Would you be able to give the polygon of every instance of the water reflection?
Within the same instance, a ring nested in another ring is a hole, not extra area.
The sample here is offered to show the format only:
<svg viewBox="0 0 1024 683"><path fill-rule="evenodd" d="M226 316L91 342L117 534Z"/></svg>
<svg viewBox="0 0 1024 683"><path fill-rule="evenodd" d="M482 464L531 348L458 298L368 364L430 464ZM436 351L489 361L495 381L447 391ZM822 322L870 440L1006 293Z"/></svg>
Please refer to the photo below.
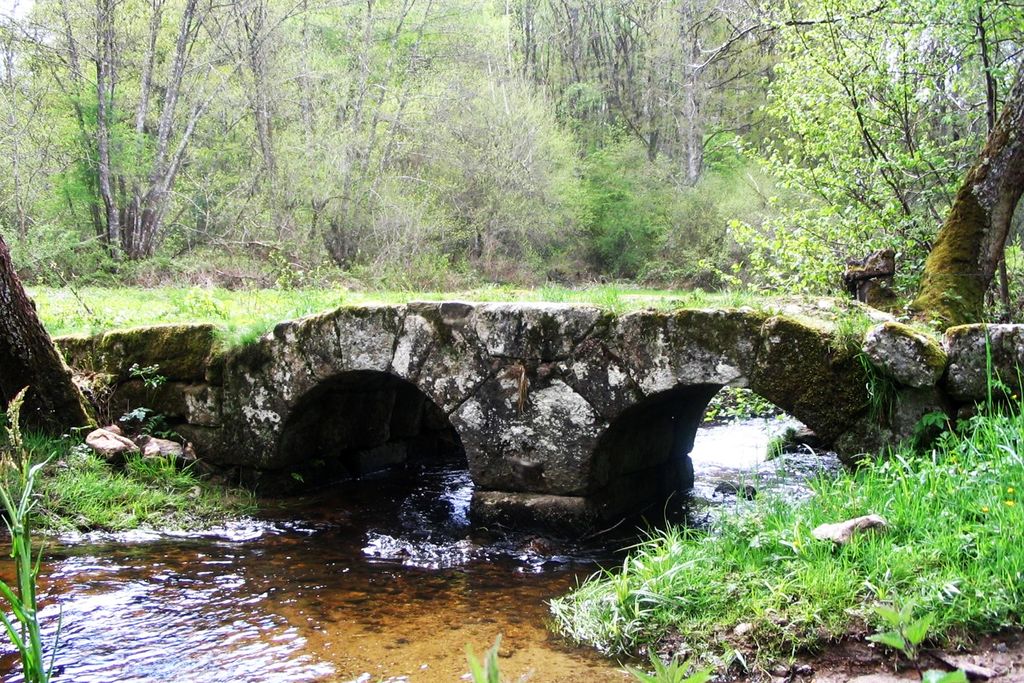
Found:
<svg viewBox="0 0 1024 683"><path fill-rule="evenodd" d="M615 663L561 642L546 629L546 599L564 593L603 562L618 562L601 548L522 535L498 535L472 530L467 517L471 488L466 470L428 468L366 483L342 485L315 497L291 501L264 512L263 517L195 534L88 534L64 537L51 544L43 571L43 620L52 639L61 610L63 623L56 680L92 683L111 681L197 683L225 682L270 683L302 681L457 681L465 675L465 646L470 643L479 654L503 634L502 667L510 681L530 672L532 683L627 681ZM697 482L696 505L716 510L731 500L714 492L720 481L752 481L761 490L775 486L799 491L800 482L834 461L790 458L778 463L764 463L765 445L776 424L744 423L700 431L693 456ZM2 646L0 673L17 669L9 646ZM11 570L10 563L0 563L0 575Z"/></svg>

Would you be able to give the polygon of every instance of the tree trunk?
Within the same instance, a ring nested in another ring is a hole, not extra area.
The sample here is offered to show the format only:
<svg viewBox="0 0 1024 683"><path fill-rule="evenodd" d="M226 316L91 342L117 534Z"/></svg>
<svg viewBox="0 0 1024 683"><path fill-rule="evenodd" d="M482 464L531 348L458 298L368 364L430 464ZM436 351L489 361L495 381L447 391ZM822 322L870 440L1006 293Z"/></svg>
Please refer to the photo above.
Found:
<svg viewBox="0 0 1024 683"><path fill-rule="evenodd" d="M1015 83L983 150L958 191L950 211L927 258L920 291L911 308L919 316L940 321L947 326L981 321L985 296L1002 256L1015 208L1024 190L1024 66L1018 72Z"/></svg>
<svg viewBox="0 0 1024 683"><path fill-rule="evenodd" d="M71 373L38 318L33 304L26 294L14 269L6 243L0 235L0 318L3 322L0 326L0 405L5 406L23 387L30 387L22 414L26 426L54 433L59 433L92 423L82 394L73 382Z"/></svg>

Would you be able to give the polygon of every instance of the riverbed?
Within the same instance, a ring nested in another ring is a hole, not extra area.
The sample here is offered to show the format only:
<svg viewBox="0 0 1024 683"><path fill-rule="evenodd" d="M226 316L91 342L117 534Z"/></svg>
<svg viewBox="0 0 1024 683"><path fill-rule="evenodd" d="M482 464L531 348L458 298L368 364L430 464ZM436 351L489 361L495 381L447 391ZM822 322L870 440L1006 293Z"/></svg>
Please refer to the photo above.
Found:
<svg viewBox="0 0 1024 683"><path fill-rule="evenodd" d="M625 537L608 535L584 540L549 538L502 529L473 530L467 516L472 487L465 469L455 466L417 467L391 476L340 484L317 494L266 505L258 518L199 533L86 534L49 539L41 572L42 618L52 639L59 614L62 621L56 679L84 683L173 681L177 683L335 681L444 682L467 680L466 645L480 654L501 634L500 663L508 681L527 674L532 682L630 681L617 663L563 641L548 630L547 600L565 592L600 567L617 564ZM809 453L764 462L767 440L786 425L778 420L754 420L701 429L692 455L696 480L693 499L680 498L694 524L707 524L722 510L743 502L744 486L791 496L806 492L806 479L838 467L833 456ZM0 672L18 668L8 646L0 660ZM0 564L0 576L9 580L10 563Z"/></svg>

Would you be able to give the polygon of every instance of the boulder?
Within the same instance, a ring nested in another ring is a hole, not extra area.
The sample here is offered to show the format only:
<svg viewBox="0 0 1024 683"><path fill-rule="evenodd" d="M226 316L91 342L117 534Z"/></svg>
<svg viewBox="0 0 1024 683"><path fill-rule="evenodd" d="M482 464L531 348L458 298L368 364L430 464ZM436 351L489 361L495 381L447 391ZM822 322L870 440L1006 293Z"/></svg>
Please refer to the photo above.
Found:
<svg viewBox="0 0 1024 683"><path fill-rule="evenodd" d="M86 436L85 443L95 453L109 463L117 465L123 464L129 455L139 453L139 446L131 440L119 433L120 429L116 432L109 429L100 428L92 431Z"/></svg>
<svg viewBox="0 0 1024 683"><path fill-rule="evenodd" d="M209 324L168 324L107 332L95 342L93 361L95 367L86 369L114 374L123 379L129 378L131 366L136 365L141 368L156 366L156 373L171 381L198 381L204 378L207 362L217 343L216 328Z"/></svg>
<svg viewBox="0 0 1024 683"><path fill-rule="evenodd" d="M894 322L886 322L871 329L866 335L863 349L873 365L890 378L903 385L918 389L933 386L940 380L946 365L946 355L938 343L925 334L905 325Z"/></svg>
<svg viewBox="0 0 1024 683"><path fill-rule="evenodd" d="M112 393L109 400L112 414L119 415L138 407L143 406L167 418L186 421L192 424L204 426L219 426L221 418L222 390L218 387L212 387L206 383L165 382L156 387L147 387L142 380L134 379L119 384Z"/></svg>
<svg viewBox="0 0 1024 683"><path fill-rule="evenodd" d="M985 400L988 396L989 376L989 361L991 361L991 378L1005 385L1011 393L1020 394L1021 384L1020 372L1024 365L1024 325L992 325L976 324L952 327L946 331L945 344L949 360L946 381L947 390L954 399L965 402ZM995 395L1000 398L1005 392L996 387Z"/></svg>
<svg viewBox="0 0 1024 683"><path fill-rule="evenodd" d="M853 351L844 347L837 350L834 341L834 328L824 323L791 316L775 316L766 321L760 331L761 343L749 384L751 390L798 418L813 430L826 443L834 443L865 413L868 402L864 370Z"/></svg>
<svg viewBox="0 0 1024 683"><path fill-rule="evenodd" d="M553 361L567 357L574 346L588 334L603 314L599 308L575 304L518 302L481 304L476 308L474 322L477 335L491 357L513 357L525 360Z"/></svg>

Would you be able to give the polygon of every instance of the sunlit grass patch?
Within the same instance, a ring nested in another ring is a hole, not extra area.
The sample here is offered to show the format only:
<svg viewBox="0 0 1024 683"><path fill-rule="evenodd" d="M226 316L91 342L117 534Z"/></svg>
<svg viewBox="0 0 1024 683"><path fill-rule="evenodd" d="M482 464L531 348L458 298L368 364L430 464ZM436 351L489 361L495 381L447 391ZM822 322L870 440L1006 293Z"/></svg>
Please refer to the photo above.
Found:
<svg viewBox="0 0 1024 683"><path fill-rule="evenodd" d="M133 288L60 288L34 287L30 290L44 324L51 335L92 334L112 329L166 323L214 323L222 328L225 341L231 344L243 344L255 340L279 322L329 310L345 305L404 304L413 301L462 300L484 302L556 302L594 305L615 313L651 308L662 311L705 308L744 308L771 313L781 310L787 304L807 304L815 316L842 320L854 304L839 300L828 300L824 309L817 300L781 299L743 290L715 292L643 289L623 283L579 288L551 285L536 289L524 289L495 285L460 291L309 289L268 289L234 290L195 287Z"/></svg>
<svg viewBox="0 0 1024 683"><path fill-rule="evenodd" d="M32 435L26 437L26 444L35 458L42 459L51 454L55 455L44 470L38 486L39 502L37 509L40 524L51 530L102 530L117 531L137 528L180 529L202 528L253 511L253 497L244 491L227 491L202 480L188 469L181 470L170 458L130 457L123 469L114 469L70 439L55 440L48 437Z"/></svg>
<svg viewBox="0 0 1024 683"><path fill-rule="evenodd" d="M710 533L674 528L659 532L633 550L620 568L600 573L551 606L561 632L611 653L633 652L672 633L709 659L738 644L761 663L879 626L872 607L878 603L916 604L921 612L936 614L931 634L941 641L1020 625L1024 601L1024 544L1018 542L1024 519L1018 496L1024 484L1024 417L992 412L974 418L958 432L946 433L927 454L902 450L877 463L867 463L855 472L815 481L813 498L796 504L764 496L723 517ZM840 521L869 513L882 514L891 525L883 533L863 533L844 547L815 539L810 532L819 524ZM746 623L741 638L733 630Z"/></svg>

